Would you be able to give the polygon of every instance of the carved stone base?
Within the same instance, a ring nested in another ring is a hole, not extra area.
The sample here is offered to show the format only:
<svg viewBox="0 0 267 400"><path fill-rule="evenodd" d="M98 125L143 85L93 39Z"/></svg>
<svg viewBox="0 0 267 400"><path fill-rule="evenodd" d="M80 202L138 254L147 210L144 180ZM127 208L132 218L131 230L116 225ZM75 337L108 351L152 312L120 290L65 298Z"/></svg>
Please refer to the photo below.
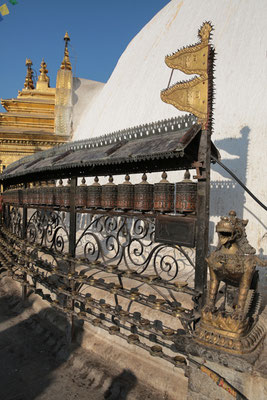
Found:
<svg viewBox="0 0 267 400"><path fill-rule="evenodd" d="M210 313L203 313L202 318L194 333L194 340L202 345L210 347L214 349L225 351L234 354L246 354L252 352L257 348L264 338L266 333L264 327L258 322L256 323L250 328L247 320L243 321L236 320L231 316L225 316L220 313L214 315Z"/></svg>

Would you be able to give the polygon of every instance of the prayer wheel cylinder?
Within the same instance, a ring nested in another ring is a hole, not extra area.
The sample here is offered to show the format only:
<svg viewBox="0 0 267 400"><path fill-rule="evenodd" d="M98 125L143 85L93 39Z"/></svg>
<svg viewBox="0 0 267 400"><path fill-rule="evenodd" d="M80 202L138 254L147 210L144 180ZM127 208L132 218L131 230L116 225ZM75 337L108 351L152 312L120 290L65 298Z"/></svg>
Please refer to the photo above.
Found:
<svg viewBox="0 0 267 400"><path fill-rule="evenodd" d="M174 184L170 183L166 178L167 178L167 176L166 172L162 172L162 180L154 185L154 210L164 212L170 212L174 210Z"/></svg>
<svg viewBox="0 0 267 400"><path fill-rule="evenodd" d="M28 204L33 204L33 188L29 186L29 188L27 190L27 194Z"/></svg>
<svg viewBox="0 0 267 400"><path fill-rule="evenodd" d="M46 205L47 199L47 182L43 181L41 184L40 190L39 194L40 192L40 204L42 205Z"/></svg>
<svg viewBox="0 0 267 400"><path fill-rule="evenodd" d="M69 207L70 205L70 179L68 179L67 184L66 186L62 186L61 193L61 197L60 201L61 203L60 205L64 207Z"/></svg>
<svg viewBox="0 0 267 400"><path fill-rule="evenodd" d="M46 189L46 205L54 205L55 189L55 181L53 180L51 181L50 181Z"/></svg>
<svg viewBox="0 0 267 400"><path fill-rule="evenodd" d="M21 205L23 204L23 190L22 189L18 189L18 204Z"/></svg>
<svg viewBox="0 0 267 400"><path fill-rule="evenodd" d="M125 181L123 184L119 184L118 186L117 207L121 209L133 209L134 205L134 186L131 184L129 175L127 174L125 177Z"/></svg>
<svg viewBox="0 0 267 400"><path fill-rule="evenodd" d="M42 189L41 182L39 182L38 186L36 188L36 195L35 200L37 205L41 204L41 197Z"/></svg>
<svg viewBox="0 0 267 400"><path fill-rule="evenodd" d="M34 182L31 189L31 204L35 204L33 205L37 204L36 200L37 196L37 188Z"/></svg>
<svg viewBox="0 0 267 400"><path fill-rule="evenodd" d="M135 185L134 192L134 209L141 211L149 211L153 209L153 185L148 183L146 174L143 174L141 183Z"/></svg>
<svg viewBox="0 0 267 400"><path fill-rule="evenodd" d="M62 179L59 180L59 185L55 187L55 194L54 198L55 204L56 206L60 206L61 204L62 191L63 183Z"/></svg>
<svg viewBox="0 0 267 400"><path fill-rule="evenodd" d="M25 205L29 204L29 192L30 188L28 183L27 186L24 190L24 196L23 198L24 204L27 204Z"/></svg>
<svg viewBox="0 0 267 400"><path fill-rule="evenodd" d="M76 187L75 203L77 207L86 207L87 205L87 190L88 188L85 182L86 182L84 177L82 180L82 181L81 185Z"/></svg>
<svg viewBox="0 0 267 400"><path fill-rule="evenodd" d="M189 172L187 169L184 176L184 180L176 184L176 210L180 213L191 213L196 212L197 190L197 183L191 181Z"/></svg>
<svg viewBox="0 0 267 400"><path fill-rule="evenodd" d="M103 185L102 189L101 200L101 204L102 208L108 209L112 209L117 207L117 184L116 186L113 182L113 177L111 176L109 177L109 181L107 184Z"/></svg>
<svg viewBox="0 0 267 400"><path fill-rule="evenodd" d="M94 182L92 185L88 186L87 193L87 207L90 208L100 208L101 206L101 198L102 188L100 184L99 185L99 181L98 177L96 177L94 178Z"/></svg>
<svg viewBox="0 0 267 400"><path fill-rule="evenodd" d="M13 196L13 203L17 205L19 204L19 189L14 189Z"/></svg>

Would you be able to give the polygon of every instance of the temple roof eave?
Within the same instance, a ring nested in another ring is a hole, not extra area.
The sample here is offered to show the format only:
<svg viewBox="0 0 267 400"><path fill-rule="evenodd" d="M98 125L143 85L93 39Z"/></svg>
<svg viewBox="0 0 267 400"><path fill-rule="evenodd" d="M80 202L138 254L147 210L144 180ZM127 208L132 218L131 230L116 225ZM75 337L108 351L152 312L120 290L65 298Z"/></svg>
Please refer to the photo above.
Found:
<svg viewBox="0 0 267 400"><path fill-rule="evenodd" d="M4 107L4 104L17 103L33 103L33 102L37 104L55 104L55 100L51 98L51 99L40 98L36 98L32 97L31 98L27 97L25 98L19 97L19 98L1 99L1 103Z"/></svg>
<svg viewBox="0 0 267 400"><path fill-rule="evenodd" d="M0 127L0 141L4 140L6 141L15 139L20 140L28 139L41 140L45 139L46 140L58 141L60 142L64 141L64 142L68 141L69 137L61 135L57 135L56 136L54 132L40 131L34 131L28 130L26 131L22 129L21 130L17 129L11 130L13 129L6 129L2 127Z"/></svg>

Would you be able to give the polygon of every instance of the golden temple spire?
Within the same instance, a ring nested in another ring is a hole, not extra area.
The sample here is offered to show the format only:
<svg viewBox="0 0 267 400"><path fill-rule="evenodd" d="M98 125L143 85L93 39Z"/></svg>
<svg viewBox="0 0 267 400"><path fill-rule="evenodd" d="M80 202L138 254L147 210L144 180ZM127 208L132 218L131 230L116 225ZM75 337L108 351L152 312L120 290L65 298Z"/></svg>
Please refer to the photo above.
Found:
<svg viewBox="0 0 267 400"><path fill-rule="evenodd" d="M64 38L65 43L64 56L62 63L60 68L64 70L72 70L72 67L69 58L68 43L70 40L68 33L69 32L66 32Z"/></svg>
<svg viewBox="0 0 267 400"><path fill-rule="evenodd" d="M40 75L39 75L36 87L36 89L41 90L39 89L44 89L49 87L49 81L50 81L48 76L47 75L48 71L47 69L47 65L44 60L45 59L42 59L40 71Z"/></svg>
<svg viewBox="0 0 267 400"><path fill-rule="evenodd" d="M25 89L30 90L34 89L34 85L32 77L33 77L33 71L31 67L32 67L32 61L30 59L26 59L26 63L25 64L27 67L27 72L25 80L24 87Z"/></svg>

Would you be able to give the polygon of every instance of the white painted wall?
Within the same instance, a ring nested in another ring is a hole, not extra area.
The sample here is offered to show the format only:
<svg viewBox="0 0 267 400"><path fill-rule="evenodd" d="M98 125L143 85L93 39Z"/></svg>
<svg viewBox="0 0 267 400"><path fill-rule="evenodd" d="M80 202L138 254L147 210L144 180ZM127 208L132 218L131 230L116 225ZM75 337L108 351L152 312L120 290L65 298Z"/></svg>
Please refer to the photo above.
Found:
<svg viewBox="0 0 267 400"><path fill-rule="evenodd" d="M74 140L97 136L121 129L182 114L172 106L164 103L160 100L160 91L166 88L171 70L164 64L164 56L187 44L194 44L197 40L197 31L204 21L210 20L214 26L213 42L217 55L215 76L216 90L214 115L215 120L213 140L221 151L223 162L234 171L263 202L267 203L267 186L265 172L267 121L266 117L267 99L267 30L266 26L267 0L173 0L156 15L139 33L130 43L121 57L109 80L93 103L89 103L74 134ZM237 186L232 184L232 180L217 165L212 172L211 213L212 224L231 209L236 209L240 217L249 218L248 235L250 242L256 247L258 252L264 251L267 255L267 213ZM188 77L176 70L171 83Z"/></svg>
<svg viewBox="0 0 267 400"><path fill-rule="evenodd" d="M73 105L72 118L72 130L75 131L81 119L84 112L96 98L103 88L105 84L101 82L90 80L74 77L73 80L73 96L72 101Z"/></svg>

